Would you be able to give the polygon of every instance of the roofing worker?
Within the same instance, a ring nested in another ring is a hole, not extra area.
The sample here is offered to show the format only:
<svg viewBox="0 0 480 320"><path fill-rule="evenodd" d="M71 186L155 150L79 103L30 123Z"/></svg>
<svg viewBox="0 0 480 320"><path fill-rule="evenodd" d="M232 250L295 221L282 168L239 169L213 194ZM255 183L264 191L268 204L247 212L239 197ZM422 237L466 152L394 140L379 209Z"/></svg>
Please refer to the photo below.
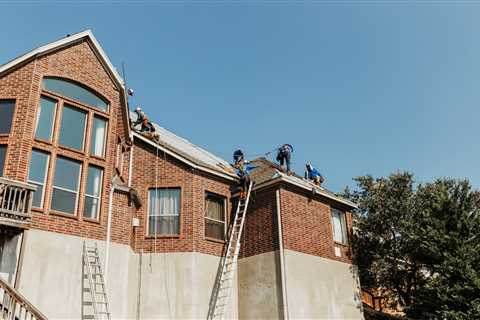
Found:
<svg viewBox="0 0 480 320"><path fill-rule="evenodd" d="M240 189L241 187L240 196L242 199L246 198L248 187L251 181L249 173L255 167L250 166L248 161L245 160L243 152L240 150L236 150L233 155L233 158L235 162L233 165L240 180Z"/></svg>
<svg viewBox="0 0 480 320"><path fill-rule="evenodd" d="M293 147L289 144L285 144L278 148L277 153L276 160L280 162L280 164L283 169L284 164L286 164L286 171L289 176L291 173L291 155L293 151Z"/></svg>
<svg viewBox="0 0 480 320"><path fill-rule="evenodd" d="M139 106L135 110L136 115L137 113L137 118L135 122L133 123L133 127L138 126L136 125L141 124L141 127L140 132L155 132L155 128L151 122L150 122L145 114Z"/></svg>
<svg viewBox="0 0 480 320"><path fill-rule="evenodd" d="M324 182L324 178L323 177L317 169L313 167L310 163L307 163L306 166L305 179L312 181L315 185L319 186Z"/></svg>

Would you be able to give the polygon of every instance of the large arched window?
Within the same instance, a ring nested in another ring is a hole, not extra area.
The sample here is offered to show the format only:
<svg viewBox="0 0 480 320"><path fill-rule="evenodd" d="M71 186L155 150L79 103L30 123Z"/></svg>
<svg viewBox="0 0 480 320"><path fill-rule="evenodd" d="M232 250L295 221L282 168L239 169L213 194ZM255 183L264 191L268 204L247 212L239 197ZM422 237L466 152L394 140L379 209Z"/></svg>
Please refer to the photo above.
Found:
<svg viewBox="0 0 480 320"><path fill-rule="evenodd" d="M57 93L63 96L68 97L88 105L98 108L103 111L108 112L108 104L100 97L90 90L77 84L73 82L62 79L50 77L44 77L42 85L45 90Z"/></svg>

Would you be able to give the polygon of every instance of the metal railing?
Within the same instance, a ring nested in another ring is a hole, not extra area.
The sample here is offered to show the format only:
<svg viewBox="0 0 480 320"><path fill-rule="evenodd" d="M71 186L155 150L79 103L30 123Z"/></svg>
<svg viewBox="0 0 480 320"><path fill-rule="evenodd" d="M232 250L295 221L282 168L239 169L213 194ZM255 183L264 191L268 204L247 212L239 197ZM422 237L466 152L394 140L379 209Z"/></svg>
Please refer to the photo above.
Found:
<svg viewBox="0 0 480 320"><path fill-rule="evenodd" d="M0 277L0 305L1 309L0 315L0 319L5 320L47 320L46 316L45 316L22 296L22 295L2 279Z"/></svg>
<svg viewBox="0 0 480 320"><path fill-rule="evenodd" d="M0 224L5 224L19 227L30 222L31 218L31 210L33 197L33 193L36 191L36 187L25 183L0 177Z"/></svg>

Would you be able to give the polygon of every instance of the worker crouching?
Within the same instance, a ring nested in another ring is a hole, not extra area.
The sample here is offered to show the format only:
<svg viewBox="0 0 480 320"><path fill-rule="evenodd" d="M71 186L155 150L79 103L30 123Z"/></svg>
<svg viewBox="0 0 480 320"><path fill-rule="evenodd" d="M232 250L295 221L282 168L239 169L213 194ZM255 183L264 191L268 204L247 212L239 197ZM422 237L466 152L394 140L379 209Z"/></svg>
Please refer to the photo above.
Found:
<svg viewBox="0 0 480 320"><path fill-rule="evenodd" d="M324 178L323 177L318 170L311 165L312 164L307 163L306 166L305 179L306 179L313 182L315 185L319 186L324 182Z"/></svg>

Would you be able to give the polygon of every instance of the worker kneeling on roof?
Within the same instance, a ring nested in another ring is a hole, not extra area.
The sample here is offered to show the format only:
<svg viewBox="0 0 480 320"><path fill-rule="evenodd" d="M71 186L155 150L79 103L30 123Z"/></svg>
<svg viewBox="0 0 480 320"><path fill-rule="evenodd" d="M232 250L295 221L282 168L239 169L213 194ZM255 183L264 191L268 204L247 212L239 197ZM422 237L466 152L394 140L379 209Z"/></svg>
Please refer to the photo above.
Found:
<svg viewBox="0 0 480 320"><path fill-rule="evenodd" d="M141 124L141 128L140 128L139 132L143 135L158 142L159 140L159 135L154 131L156 131L154 125L150 122L145 114L139 106L135 110L136 115L137 113L137 118L133 124L131 125L134 129L137 125Z"/></svg>
<svg viewBox="0 0 480 320"><path fill-rule="evenodd" d="M323 177L318 170L311 165L312 164L307 163L306 166L305 179L312 181L313 181L314 184L319 186L324 182L324 178Z"/></svg>

